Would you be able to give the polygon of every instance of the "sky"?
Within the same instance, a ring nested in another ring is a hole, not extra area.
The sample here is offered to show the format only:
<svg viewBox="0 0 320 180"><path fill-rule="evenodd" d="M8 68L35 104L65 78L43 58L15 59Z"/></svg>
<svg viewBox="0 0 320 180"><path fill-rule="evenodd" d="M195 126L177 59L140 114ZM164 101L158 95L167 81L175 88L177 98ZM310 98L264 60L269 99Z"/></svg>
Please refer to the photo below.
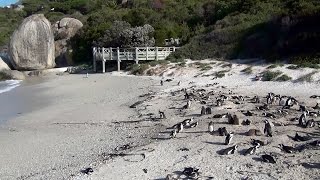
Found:
<svg viewBox="0 0 320 180"><path fill-rule="evenodd" d="M0 5L1 7L16 3L17 2L20 0L0 0Z"/></svg>

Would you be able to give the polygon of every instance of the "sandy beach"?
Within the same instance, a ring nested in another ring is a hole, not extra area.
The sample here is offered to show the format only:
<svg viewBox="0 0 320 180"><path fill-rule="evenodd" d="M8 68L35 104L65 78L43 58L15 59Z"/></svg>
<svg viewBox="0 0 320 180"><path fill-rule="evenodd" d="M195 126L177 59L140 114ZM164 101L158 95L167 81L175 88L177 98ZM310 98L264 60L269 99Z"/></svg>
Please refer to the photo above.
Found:
<svg viewBox="0 0 320 180"><path fill-rule="evenodd" d="M311 83L293 83L294 79L313 70L308 69L292 71L282 67L277 68L294 78L291 82L251 81L256 74L266 69L267 65L255 65L251 74L245 74L240 71L249 65L235 63L230 67L215 61L210 70L203 71L191 66L183 68L171 65L165 68L155 67L161 69L158 76L148 77L128 76L124 73L91 74L88 79L81 75L53 76L40 83L25 84L20 87L1 96L8 99L12 95L25 92L30 94L25 102L35 107L1 124L0 133L0 150L1 154L0 179L133 179L165 179L169 175L174 179L189 179L181 173L187 166L199 169L199 179L316 179L320 178L319 165L319 147L289 154L282 151L277 145L282 144L297 147L307 142L296 142L291 138L296 132L311 136L313 141L319 139L319 116L312 118L317 122L314 128L301 128L291 119L301 115L296 106L292 108L289 115L277 114L281 106L271 104L269 112L275 114L277 118L267 118L275 124L274 137L258 136L246 136L248 129L257 129L263 132L265 116L255 108L266 102L265 96L270 92L281 95L294 96L300 103L311 109L320 100L308 98L312 95L319 95L319 73L314 76L315 81ZM229 132L235 132L231 145L223 145L226 137L208 133L208 124L211 120L215 123L214 130L225 126ZM170 138L171 126L191 117L199 124L193 128L186 128L174 138ZM214 118L215 114L238 113L241 121L249 118L252 123L248 126L228 124L226 118ZM183 88L197 95L212 92L212 97L203 101L192 99L190 109L182 109L185 103ZM269 145L259 147L255 155L242 155L251 145L252 138L264 141ZM230 155L220 155L220 150L234 145L240 146L237 151ZM277 164L266 163L261 160L261 154L271 154L277 159ZM230 97L222 106L216 107L216 98L222 94ZM212 114L200 116L201 106L212 107ZM227 70L225 77L215 78L214 73L223 70ZM261 97L261 104L250 103L250 99L255 96ZM231 97L240 95L246 98L243 102L237 102ZM158 110L164 111L167 119L159 119ZM251 110L255 115L251 117L244 116L242 112ZM163 86L160 86L160 79L166 80ZM136 102L136 108L128 108Z"/></svg>
<svg viewBox="0 0 320 180"><path fill-rule="evenodd" d="M134 127L134 126L112 123L116 121L127 121L128 117L136 115L135 111L127 107L132 103L140 99L138 96L157 88L151 78L111 76L106 74L97 74L84 79L84 75L72 75L48 77L42 82L26 82L21 86L9 92L0 95L1 103L1 109L9 113L7 117L12 119L5 120L1 123L0 134L0 179L67 179L82 169L92 165L99 160L102 153L110 152L118 146L130 143L134 145L144 144L151 140L147 138L158 126L144 127ZM8 108L3 108L3 106L8 106ZM20 106L15 108L13 106Z"/></svg>
<svg viewBox="0 0 320 180"><path fill-rule="evenodd" d="M277 68L293 77L291 82L252 81L256 74L265 70L268 64L254 65L252 74L245 74L240 71L249 65L234 63L231 68L221 67L226 63L215 62L211 70L203 71L193 67L177 68L173 65L166 68L154 67L162 69L159 73L166 79L173 79L169 82L164 81L164 87L150 100L146 101L137 107L138 111L142 114L152 113L154 118L159 117L158 110L165 111L167 118L152 122L148 121L137 122L137 126L149 126L161 122L165 127L158 130L158 133L151 138L156 141L148 145L131 149L124 152L125 156L115 157L109 156L101 167L94 168L94 172L89 175L81 174L73 179L166 179L170 180L179 179L193 179L183 174L183 170L188 166L199 170L199 175L197 179L300 179L316 179L320 178L319 165L319 147L291 153L286 153L279 148L279 143L298 148L307 142L297 142L292 139L297 132L303 135L311 136L313 141L319 139L319 124L312 128L302 128L298 126L298 122L290 120L301 115L297 107L292 108L289 115L276 114L282 107L273 104L268 112L275 113L277 118L268 118L263 116L263 111L257 110L256 107L266 102L265 96L270 92L282 95L293 96L298 99L300 104L312 107L320 100L308 98L312 95L319 93L318 74L314 75L315 83L293 83L294 80L305 74L310 73L311 69L292 71L282 67ZM194 128L186 128L174 138L170 138L171 131L170 127L191 117L200 124ZM212 97L206 100L206 105L197 100L192 100L190 109L181 108L188 102L184 98L184 88L198 95L212 92ZM245 133L250 129L256 129L263 133L265 118L275 123L275 134L272 138L262 134L258 136L249 136ZM215 114L238 113L240 120L250 119L252 125L229 125L226 118L214 118ZM226 127L228 131L235 133L231 145L224 145L225 137L217 135L217 128ZM261 140L269 144L258 148L256 154L244 156L245 151L252 146L251 139ZM215 105L215 96L223 94L231 98L220 108ZM221 150L234 145L238 145L236 152L230 155L220 155ZM269 154L276 158L276 164L263 162L261 158L262 154ZM201 106L212 107L212 114L200 116ZM214 78L213 73L227 69L226 75L221 78ZM253 96L259 96L262 100L261 104L248 103ZM237 102L230 97L240 95L247 98L243 102ZM210 121L214 122L214 135L208 133L208 125ZM254 117L246 117L241 113L249 110L255 113ZM318 123L320 118L314 118ZM142 153L146 158L141 157ZM178 87L179 80L181 83Z"/></svg>

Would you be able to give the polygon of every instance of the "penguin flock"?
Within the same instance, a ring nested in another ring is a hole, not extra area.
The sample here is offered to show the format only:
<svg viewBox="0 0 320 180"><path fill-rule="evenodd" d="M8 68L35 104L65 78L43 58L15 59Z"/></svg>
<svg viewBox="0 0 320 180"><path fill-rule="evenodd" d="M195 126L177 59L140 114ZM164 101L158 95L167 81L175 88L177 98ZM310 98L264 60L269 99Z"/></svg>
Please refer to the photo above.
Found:
<svg viewBox="0 0 320 180"><path fill-rule="evenodd" d="M278 121L279 118L283 118L288 119L289 116L300 115L288 121L285 125L290 125L297 126L301 128L314 128L319 127L319 122L315 119L320 116L320 107L318 102L313 106L307 106L300 102L295 97L277 94L271 92L264 96L255 95L250 97L248 96L237 95L232 91L226 89L220 85L221 91L214 90L198 89L194 85L189 88L184 88L171 93L178 97L183 96L181 100L184 104L181 108L177 108L183 117L190 109L194 109L200 106L199 115L189 118L175 124L167 129L171 129L169 137L171 139L175 138L186 129L194 128L208 119L210 119L206 132L213 136L217 135L226 137L222 144L227 147L218 152L222 155L229 155L237 153L240 148L243 148L242 144L247 144L252 145L248 148L243 149L242 154L246 156L255 155L264 146L270 146L270 143L277 134L277 126L284 126L283 122ZM245 134L247 136L263 136L268 139L267 141L252 138L250 142L235 142L234 137L239 137L244 135L235 131L238 126L252 126ZM290 145L286 142L276 146L280 150L286 153L296 153L302 151L301 147ZM273 152L261 152L260 160L267 163L276 163L277 159ZM235 108L237 112L231 111L224 113L214 113L222 109L226 111L232 109L228 105L232 104L237 107L245 104L249 103L255 106L255 108L238 110L242 108ZM314 139L308 135L304 136L298 133L291 137L292 141L290 144L297 142L305 142ZM311 146L320 148L320 139L312 142L308 142L302 147L305 149ZM223 118L227 119L225 123L227 127L221 127L215 129L216 124L215 119L221 119ZM161 111L160 118L166 117ZM205 85L206 88L217 84ZM318 98L318 96L313 96L309 98ZM240 113L246 118L237 115ZM234 131L228 131L227 128L232 129ZM181 80L177 83L180 87ZM253 124L256 128L252 128Z"/></svg>

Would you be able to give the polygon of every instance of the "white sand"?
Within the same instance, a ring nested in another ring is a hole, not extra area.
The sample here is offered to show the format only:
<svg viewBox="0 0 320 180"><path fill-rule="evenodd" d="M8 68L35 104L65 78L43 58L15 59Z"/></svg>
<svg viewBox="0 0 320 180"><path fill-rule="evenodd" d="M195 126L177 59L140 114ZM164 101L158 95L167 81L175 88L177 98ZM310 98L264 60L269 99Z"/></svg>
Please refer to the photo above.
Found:
<svg viewBox="0 0 320 180"><path fill-rule="evenodd" d="M90 75L89 78L84 78L85 75L77 75L55 76L44 82L39 84L35 83L27 84L17 88L11 92L1 94L2 99L21 98L26 101L16 101L27 106L34 106L38 108L27 108L28 111L24 112L13 119L8 120L6 124L0 124L0 179L65 179L100 160L102 153L111 151L118 146L129 143L135 145L147 143L150 139L144 138L150 136L144 132L153 132L157 126L147 127L135 127L129 124L114 124L113 121L123 121L127 120L129 116L135 116L136 112L128 107L132 103L138 100L138 96L147 92L157 87L153 87L154 82L150 78L136 77L123 77L111 76L107 74L97 74L95 75ZM6 102L1 102L1 106L11 102L9 100Z"/></svg>
<svg viewBox="0 0 320 180"><path fill-rule="evenodd" d="M17 92L32 91L37 91L35 103L40 104L41 100L45 101L42 107L9 121L0 127L0 179L144 179L164 179L168 173L176 176L186 167L197 167L201 173L200 179L245 179L249 177L253 179L316 179L320 177L319 166L320 155L318 150L307 150L299 153L287 154L276 147L281 143L294 146L303 143L294 141L287 136L293 136L297 131L306 132L319 139L319 127L307 129L296 126L297 122L288 121L291 118L301 114L293 109L292 115L271 120L277 124L284 123L288 126L275 126L275 137L249 137L243 134L250 128L255 128L263 130L263 118L260 111L255 111L258 115L249 119L254 123L249 126L237 126L226 124L226 118L212 119L213 115L199 116L201 104L196 101L192 101L192 108L187 110L179 110L171 107L179 108L186 104L182 93L175 93L174 97L171 92L185 88L204 88L208 91L212 90L216 93L232 90L234 93L252 97L256 94L264 98L269 91L278 94L295 96L300 102L313 107L318 100L308 98L312 94L320 95L319 82L320 78L318 73L313 76L314 83L270 82L254 81L250 80L258 73L264 71L267 65L258 63L253 68L254 72L250 76L239 72L249 65L234 63L231 68L221 66L224 62L216 62L211 70L202 72L193 67L173 68L173 64L162 70L157 70L165 79L174 78L173 82L165 82L164 86L159 87L159 81L162 77L139 77L129 76L125 73L98 74L90 75L88 79L81 75L56 76L46 82L17 88ZM235 136L231 144L239 144L239 150L234 155L222 156L216 152L229 146L223 145L224 137L207 134L207 124L211 121L215 122L215 129L226 126L229 131L235 131ZM169 138L170 129L165 129L189 117L194 117L200 124L195 128L187 129L180 133L173 139ZM213 107L213 114L255 109L256 104L243 104L237 105L228 100L223 107ZM259 148L256 155L246 156L242 155L243 150L249 148L251 138L270 141L269 145ZM280 70L292 77L293 81L302 75L313 71L312 69L298 70L290 70L282 67L273 70ZM155 91L155 95L133 109L128 108L132 103L147 97L137 97L151 90ZM264 153L273 153L277 158L277 164L270 164L261 162L260 157ZM221 70L230 70L225 77L212 80L214 73ZM158 116L158 110L164 110L168 118L159 121L151 119ZM92 167L94 172L89 175L82 174L80 170L88 167ZM110 158L110 153L124 153L130 156ZM127 145L134 148L122 151L118 148ZM207 105L213 105L216 99L212 98ZM205 84L220 83L206 88ZM279 106L273 106L272 112L276 110ZM182 82L180 86L176 85L180 79ZM193 62L188 61L187 66ZM314 120L319 122L319 117ZM242 120L246 117L241 116Z"/></svg>
<svg viewBox="0 0 320 180"><path fill-rule="evenodd" d="M319 72L313 76L315 82L311 83L273 82L252 81L253 77L260 72L264 71L268 65L259 63L253 67L253 74L247 75L239 71L245 68L247 64L233 64L231 69L221 67L222 62L216 62L211 70L202 72L193 67L179 68L173 68L174 65L169 65L164 71L159 72L165 79L174 78L173 82L166 82L162 90L151 100L146 102L138 107L140 113L153 113L157 115L158 110L165 110L167 118L160 121L167 128L187 118L193 117L199 122L199 126L178 133L177 138L169 139L170 130L163 128L158 128L158 133L154 138L157 142L125 152L133 156L118 157L105 161L104 165L94 169L91 175L79 175L73 179L165 179L168 173L177 177L185 167L195 167L200 169L201 175L200 179L245 179L250 178L259 180L264 179L318 179L320 175L320 155L319 150L309 150L292 154L288 154L280 150L277 146L282 143L286 145L296 146L304 143L292 141L288 136L294 136L295 132L308 133L315 138L319 138L319 127L307 129L298 127L296 122L288 121L293 117L299 116L301 113L293 109L290 115L271 120L276 124L283 124L287 126L275 126L275 136L271 137L262 136L252 137L243 134L251 128L263 130L265 117L261 115L263 111L255 111L256 104L248 103L236 105L229 101L223 107L214 107L215 99L207 101L207 105L213 105L213 114L217 114L229 112L236 112L242 110L252 110L259 115L252 117L241 116L241 120L247 118L254 122L249 126L237 126L226 124L226 118L214 119L211 115L199 116L201 105L198 101L192 101L192 108L183 111L169 107L179 108L186 104L182 92L171 95L171 92L185 88L195 87L196 89L203 88L208 91L213 90L216 94L220 91L225 92L231 90L236 94L253 97L257 95L264 98L270 91L277 94L294 96L304 105L313 106L320 100L308 98L312 95L320 95ZM237 154L224 156L216 152L229 146L223 145L225 137L207 134L207 127L210 120L215 122L215 131L219 127L226 127L230 131L236 132L232 145L238 144L239 148ZM246 149L250 147L250 138L269 141L269 145L259 148L256 155L245 156L241 154ZM293 81L302 75L312 72L312 69L298 70L287 70L286 66L271 70L279 70L292 77ZM265 153L272 153L277 159L276 165L262 162L260 156ZM221 70L230 70L225 77L212 80L214 76L210 74ZM140 126L150 125L149 121L136 124ZM282 107L274 105L270 113ZM199 74L209 74L209 77L195 76ZM206 88L205 84L220 83ZM145 153L145 159L141 159L140 153ZM180 79L182 82L180 86L176 85ZM319 122L319 117L314 120ZM192 62L188 61L187 66Z"/></svg>

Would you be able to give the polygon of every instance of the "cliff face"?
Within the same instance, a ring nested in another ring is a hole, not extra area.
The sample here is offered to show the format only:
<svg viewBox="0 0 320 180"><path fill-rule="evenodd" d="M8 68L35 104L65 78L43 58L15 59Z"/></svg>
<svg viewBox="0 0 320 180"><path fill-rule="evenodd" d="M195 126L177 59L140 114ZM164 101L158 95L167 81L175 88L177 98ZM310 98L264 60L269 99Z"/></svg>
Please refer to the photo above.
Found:
<svg viewBox="0 0 320 180"><path fill-rule="evenodd" d="M36 70L40 69L53 68L55 65L54 57L55 59L55 53L54 38L50 22L45 18L43 14L35 14L24 19L20 26L16 29L11 38L9 52L11 59L11 61L15 69L20 70Z"/></svg>

